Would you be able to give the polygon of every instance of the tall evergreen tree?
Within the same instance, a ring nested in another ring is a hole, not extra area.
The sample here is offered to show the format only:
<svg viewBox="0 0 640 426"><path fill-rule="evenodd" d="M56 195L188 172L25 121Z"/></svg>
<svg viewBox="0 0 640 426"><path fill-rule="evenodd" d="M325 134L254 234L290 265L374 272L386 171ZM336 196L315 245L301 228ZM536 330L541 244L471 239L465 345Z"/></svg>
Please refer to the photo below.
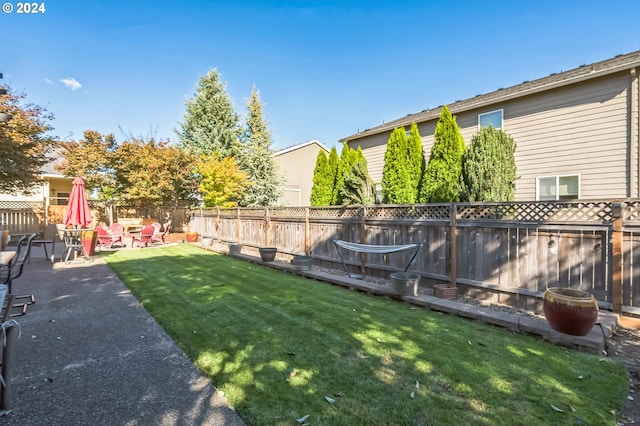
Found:
<svg viewBox="0 0 640 426"><path fill-rule="evenodd" d="M356 159L356 151L347 144L345 141L340 155L340 160L338 164L333 194L333 205L343 205L342 192L344 185L344 177L346 173L350 171L352 166Z"/></svg>
<svg viewBox="0 0 640 426"><path fill-rule="evenodd" d="M275 205L282 192L282 178L278 172L278 168L273 153L271 135L267 128L267 122L263 119L262 107L258 90L254 87L247 105L248 109L248 114L245 131L242 138L242 144L238 158L238 162L241 170L246 173L250 185L246 188L244 196L240 202L240 206L270 206Z"/></svg>
<svg viewBox="0 0 640 426"><path fill-rule="evenodd" d="M341 201L342 205L369 205L374 203L374 189L373 182L369 175L368 170L367 163L360 145L353 156L353 163L350 169L345 172L341 192Z"/></svg>
<svg viewBox="0 0 640 426"><path fill-rule="evenodd" d="M338 171L340 160L336 147L332 145L328 158L327 172L330 177L331 189L331 196L330 205L335 205L334 191L335 189Z"/></svg>
<svg viewBox="0 0 640 426"><path fill-rule="evenodd" d="M415 203L418 201L420 185L425 166L425 161L422 140L417 124L413 123L410 128L409 136L407 140L408 151L407 156L407 168L409 176L411 193L409 199L409 203Z"/></svg>
<svg viewBox="0 0 640 426"><path fill-rule="evenodd" d="M313 176L313 184L310 199L310 204L313 206L327 206L331 205L333 188L333 183L334 175L330 172L327 154L321 149L318 153Z"/></svg>
<svg viewBox="0 0 640 426"><path fill-rule="evenodd" d="M408 168L407 153L408 155L408 144L406 136L406 132L404 128L396 128L392 132L387 143L384 159L383 173L382 178L382 188L383 202L390 204L404 204L414 202L415 197L412 202L412 183Z"/></svg>
<svg viewBox="0 0 640 426"><path fill-rule="evenodd" d="M515 151L516 145L514 139L503 131L490 126L481 129L479 133L473 136L470 145L463 158L462 178L463 182L463 200L473 202L477 201L500 202L513 201L515 196L513 184L517 178L516 173Z"/></svg>
<svg viewBox="0 0 640 426"><path fill-rule="evenodd" d="M456 118L451 114L447 106L443 106L434 134L434 141L428 163L422 178L419 202L455 202L460 201L461 185L462 161L465 150L465 143L459 127L456 122Z"/></svg>
<svg viewBox="0 0 640 426"><path fill-rule="evenodd" d="M218 158L237 155L237 142L239 134L238 115L234 110L231 100L225 90L225 84L220 81L220 77L216 69L212 69L204 76L200 78L197 90L194 96L186 102L187 109L180 130L176 131L181 143L185 147L194 149L196 154L208 156L215 154Z"/></svg>

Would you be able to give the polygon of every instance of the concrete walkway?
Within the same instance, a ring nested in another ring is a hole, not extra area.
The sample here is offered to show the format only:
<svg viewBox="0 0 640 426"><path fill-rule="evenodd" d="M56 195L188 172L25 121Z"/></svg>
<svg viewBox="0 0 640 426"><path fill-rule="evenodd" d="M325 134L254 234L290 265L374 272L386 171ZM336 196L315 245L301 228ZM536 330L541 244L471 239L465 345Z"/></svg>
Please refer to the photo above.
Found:
<svg viewBox="0 0 640 426"><path fill-rule="evenodd" d="M3 425L244 425L242 421L211 383L204 377L108 267L98 257L93 263L52 264L45 260L40 248L34 247L33 256L23 275L14 282L14 294L34 294L36 302L28 307L26 315L14 318L20 323L21 337L13 341L13 352L11 409L0 420Z"/></svg>

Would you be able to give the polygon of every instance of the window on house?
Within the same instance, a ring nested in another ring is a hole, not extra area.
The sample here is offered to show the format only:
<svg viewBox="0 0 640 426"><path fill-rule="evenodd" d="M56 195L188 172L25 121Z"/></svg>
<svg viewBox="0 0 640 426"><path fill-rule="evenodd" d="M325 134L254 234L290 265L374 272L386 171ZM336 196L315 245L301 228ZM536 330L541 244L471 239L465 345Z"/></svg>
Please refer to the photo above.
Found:
<svg viewBox="0 0 640 426"><path fill-rule="evenodd" d="M58 192L56 195L57 199L56 200L56 205L67 205L69 200L69 193Z"/></svg>
<svg viewBox="0 0 640 426"><path fill-rule="evenodd" d="M580 196L580 182L579 175L567 175L563 176L557 176L537 177L537 200L543 201L564 200L569 200L578 199Z"/></svg>
<svg viewBox="0 0 640 426"><path fill-rule="evenodd" d="M478 115L478 130L484 127L489 127L490 125L497 129L502 129L503 125L503 109L490 112L481 114Z"/></svg>

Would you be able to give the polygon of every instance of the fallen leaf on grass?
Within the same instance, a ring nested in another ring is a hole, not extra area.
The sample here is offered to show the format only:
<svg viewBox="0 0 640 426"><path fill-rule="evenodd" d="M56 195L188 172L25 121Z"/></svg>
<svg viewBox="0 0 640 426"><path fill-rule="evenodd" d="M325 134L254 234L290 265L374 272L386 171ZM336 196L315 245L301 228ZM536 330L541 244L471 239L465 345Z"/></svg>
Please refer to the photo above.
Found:
<svg viewBox="0 0 640 426"><path fill-rule="evenodd" d="M410 396L413 400L415 396L415 392L411 392L410 395Z"/></svg>
<svg viewBox="0 0 640 426"><path fill-rule="evenodd" d="M551 407L554 411L564 413L564 410L561 409L552 404L551 403Z"/></svg>
<svg viewBox="0 0 640 426"><path fill-rule="evenodd" d="M331 404L334 403L335 403L335 399L332 398L328 396L325 396L326 401Z"/></svg>
<svg viewBox="0 0 640 426"><path fill-rule="evenodd" d="M334 396L339 397L344 397L345 395L345 393L343 392L338 392L334 393Z"/></svg>
<svg viewBox="0 0 640 426"><path fill-rule="evenodd" d="M311 415L306 415L302 417L298 419L297 418L297 423L301 424L305 422L309 417Z"/></svg>
<svg viewBox="0 0 640 426"><path fill-rule="evenodd" d="M417 389L419 390L420 386L420 384L419 383L416 379L416 386L415 384L416 388Z"/></svg>

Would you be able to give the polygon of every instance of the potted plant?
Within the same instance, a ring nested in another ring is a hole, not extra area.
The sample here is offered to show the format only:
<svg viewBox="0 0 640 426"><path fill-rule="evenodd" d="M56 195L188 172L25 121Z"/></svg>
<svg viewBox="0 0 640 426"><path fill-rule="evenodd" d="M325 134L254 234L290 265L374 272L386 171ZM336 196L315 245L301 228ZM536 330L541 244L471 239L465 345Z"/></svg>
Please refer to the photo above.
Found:
<svg viewBox="0 0 640 426"><path fill-rule="evenodd" d="M237 255L241 253L242 245L243 244L237 243L230 243L228 246L228 250L229 255Z"/></svg>
<svg viewBox="0 0 640 426"><path fill-rule="evenodd" d="M390 274L393 287L396 293L403 296L417 296L419 282L421 277L419 274L412 272L394 272Z"/></svg>
<svg viewBox="0 0 640 426"><path fill-rule="evenodd" d="M198 233L197 231L193 231L189 230L185 232L185 237L187 242L196 242L198 238Z"/></svg>
<svg viewBox="0 0 640 426"><path fill-rule="evenodd" d="M275 260L275 257L277 252L277 248L275 247L262 247L258 249L260 254L262 262L270 262Z"/></svg>
<svg viewBox="0 0 640 426"><path fill-rule="evenodd" d="M301 255L295 255L291 261L292 265L296 266L296 269L300 271L306 271L311 269L312 264L312 260L313 260L311 256Z"/></svg>
<svg viewBox="0 0 640 426"><path fill-rule="evenodd" d="M586 336L591 330L597 321L598 315L598 303L594 296L589 293L584 291L565 288L551 287L544 292L543 299L543 308L545 316L551 328L562 333L578 336Z"/></svg>

